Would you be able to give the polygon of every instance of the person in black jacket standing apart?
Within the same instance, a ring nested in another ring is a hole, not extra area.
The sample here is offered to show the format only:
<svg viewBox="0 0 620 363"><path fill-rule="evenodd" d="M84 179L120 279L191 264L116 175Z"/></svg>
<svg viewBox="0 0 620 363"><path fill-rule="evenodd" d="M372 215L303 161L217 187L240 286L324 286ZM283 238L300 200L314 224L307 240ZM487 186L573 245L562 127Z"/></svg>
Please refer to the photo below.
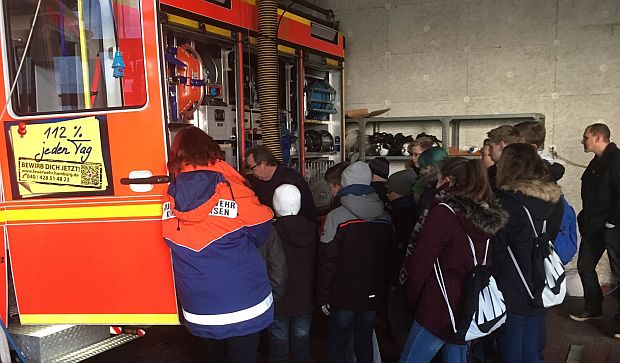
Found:
<svg viewBox="0 0 620 363"><path fill-rule="evenodd" d="M384 205L371 186L371 171L369 165L361 161L357 161L346 168L342 174L341 181L343 188L338 192L342 205L328 213L320 241L319 250L318 283L317 299L324 314L329 316L328 338L328 363L346 363L346 343L353 328L355 358L358 363L373 363L372 331L377 311L384 306L387 288L389 255L394 246L394 232L390 217L384 209Z"/></svg>
<svg viewBox="0 0 620 363"><path fill-rule="evenodd" d="M607 250L612 272L616 280L620 282L620 152L616 144L610 142L610 129L605 124L595 123L585 128L582 141L585 152L593 152L595 155L582 175L581 195L583 207L578 216L578 222L582 240L579 248L578 265L578 270L584 290L585 306L584 310L570 315L571 319L581 321L601 317L603 296L595 269L604 251ZM615 317L613 336L620 339L620 311Z"/></svg>
<svg viewBox="0 0 620 363"><path fill-rule="evenodd" d="M277 187L283 184L291 184L297 187L301 194L301 209L299 214L312 221L315 221L315 205L312 194L306 181L300 173L292 169L278 163L277 159L265 145L257 145L246 150L246 160L247 166L246 171L253 173L247 177L252 188L258 197L261 203L270 207L273 209L273 195Z"/></svg>

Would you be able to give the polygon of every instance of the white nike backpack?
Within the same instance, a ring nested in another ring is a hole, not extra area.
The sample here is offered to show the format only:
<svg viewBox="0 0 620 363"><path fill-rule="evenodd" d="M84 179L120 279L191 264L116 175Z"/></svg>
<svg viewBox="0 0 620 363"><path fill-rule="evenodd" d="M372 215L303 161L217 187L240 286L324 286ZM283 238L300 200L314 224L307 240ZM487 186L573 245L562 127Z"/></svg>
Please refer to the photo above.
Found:
<svg viewBox="0 0 620 363"><path fill-rule="evenodd" d="M535 241L534 250L532 254L532 277L533 285L531 289L528 285L510 247L508 247L508 251L520 277L531 299L534 306L546 308L561 304L565 298L566 292L566 283L564 267L560 258L556 252L553 244L546 233L546 219L543 223L542 233L539 235L535 227L529 210L524 206L523 207L530 221L535 237Z"/></svg>
<svg viewBox="0 0 620 363"><path fill-rule="evenodd" d="M467 277L463 291L461 304L463 308L463 316L456 325L453 312L450 306L438 258L434 265L435 274L441 291L448 308L452 325L456 338L463 341L470 341L488 335L500 327L506 320L506 308L502 292L499 289L486 263L489 244L489 238L486 242L484 258L480 265L477 261L473 241L467 236L473 258L474 268L471 275ZM446 207L456 214L448 204L440 203Z"/></svg>

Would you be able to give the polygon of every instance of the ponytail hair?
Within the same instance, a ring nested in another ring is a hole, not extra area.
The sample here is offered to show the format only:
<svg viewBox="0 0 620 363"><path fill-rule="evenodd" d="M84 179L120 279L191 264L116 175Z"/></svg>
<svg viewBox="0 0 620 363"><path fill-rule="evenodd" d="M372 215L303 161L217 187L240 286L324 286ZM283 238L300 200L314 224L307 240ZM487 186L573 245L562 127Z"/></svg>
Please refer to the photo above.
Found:
<svg viewBox="0 0 620 363"><path fill-rule="evenodd" d="M487 171L480 159L468 159L460 157L454 157L443 160L440 164L439 171L442 177L452 177L456 188L455 194L461 195L479 203L488 202L492 196L492 192Z"/></svg>

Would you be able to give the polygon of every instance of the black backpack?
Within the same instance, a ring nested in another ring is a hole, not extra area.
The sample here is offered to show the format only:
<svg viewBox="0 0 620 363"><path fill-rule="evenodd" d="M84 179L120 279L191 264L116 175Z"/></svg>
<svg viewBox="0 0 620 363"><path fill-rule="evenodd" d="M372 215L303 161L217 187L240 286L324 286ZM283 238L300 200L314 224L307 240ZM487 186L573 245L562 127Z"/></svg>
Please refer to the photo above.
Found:
<svg viewBox="0 0 620 363"><path fill-rule="evenodd" d="M448 308L456 340L469 341L488 335L500 327L506 320L506 308L503 296L494 279L486 262L489 245L489 240L487 238L484 258L481 264L477 262L473 241L467 236L472 254L474 267L470 276L466 278L462 296L463 315L457 326L449 301L438 258L434 265L435 274L441 291ZM439 203L449 209L456 214L448 204Z"/></svg>

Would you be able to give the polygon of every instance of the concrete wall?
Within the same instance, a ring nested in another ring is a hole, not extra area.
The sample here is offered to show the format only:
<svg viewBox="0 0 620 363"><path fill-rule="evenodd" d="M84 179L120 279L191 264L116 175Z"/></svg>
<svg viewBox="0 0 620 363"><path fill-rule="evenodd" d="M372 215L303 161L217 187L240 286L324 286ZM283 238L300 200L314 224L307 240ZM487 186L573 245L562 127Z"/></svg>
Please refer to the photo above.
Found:
<svg viewBox="0 0 620 363"><path fill-rule="evenodd" d="M324 0L316 2L334 10L346 39L346 109L362 108L377 109L391 107L387 116L512 113L541 113L546 116L547 146L554 144L560 155L579 164L587 164L593 155L584 153L580 141L585 126L596 121L610 125L613 140L620 141L620 0ZM566 165L566 173L560 184L576 209L580 209L579 188L582 168ZM482 141L489 127L485 125L467 129L468 139Z"/></svg>

